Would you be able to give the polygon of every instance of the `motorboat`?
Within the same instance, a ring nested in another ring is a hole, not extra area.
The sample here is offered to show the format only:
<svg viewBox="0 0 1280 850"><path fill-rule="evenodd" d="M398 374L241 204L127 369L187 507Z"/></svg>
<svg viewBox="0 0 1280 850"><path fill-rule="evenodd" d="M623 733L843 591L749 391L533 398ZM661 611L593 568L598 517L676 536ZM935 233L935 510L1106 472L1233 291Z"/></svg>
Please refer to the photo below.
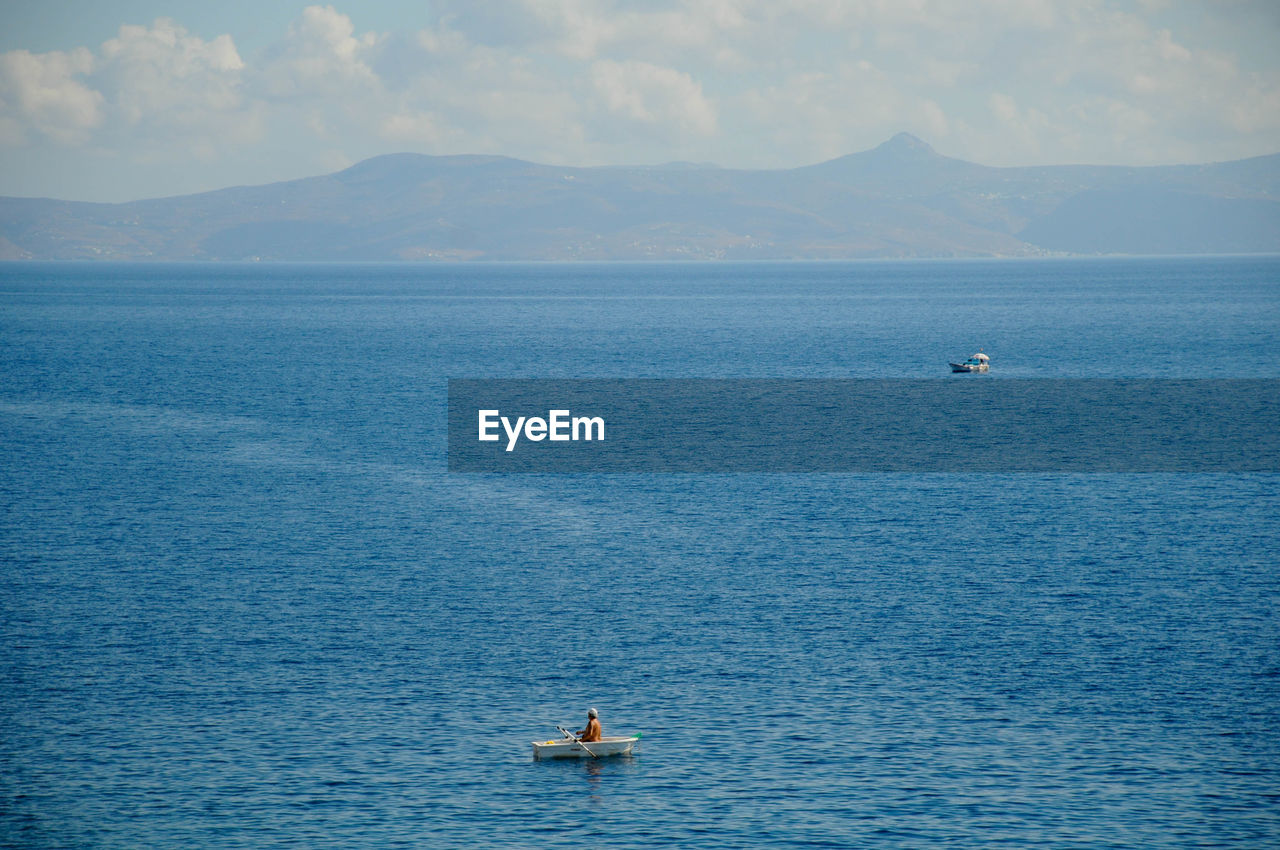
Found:
<svg viewBox="0 0 1280 850"><path fill-rule="evenodd" d="M989 357L980 351L961 363L952 362L949 364L953 373L962 373L985 372L989 371Z"/></svg>
<svg viewBox="0 0 1280 850"><path fill-rule="evenodd" d="M532 742L534 759L561 758L600 758L612 756L628 756L633 754L637 748L641 735L604 737L599 741L583 742L566 730L560 729L564 737L540 742Z"/></svg>

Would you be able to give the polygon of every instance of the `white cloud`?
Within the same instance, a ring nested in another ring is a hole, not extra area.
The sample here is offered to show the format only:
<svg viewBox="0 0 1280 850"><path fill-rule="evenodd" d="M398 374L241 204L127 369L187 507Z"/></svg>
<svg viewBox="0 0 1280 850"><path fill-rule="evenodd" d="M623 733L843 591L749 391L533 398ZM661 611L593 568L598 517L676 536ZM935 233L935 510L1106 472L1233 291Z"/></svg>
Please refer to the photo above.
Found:
<svg viewBox="0 0 1280 850"><path fill-rule="evenodd" d="M638 124L667 127L681 134L688 133L700 136L709 136L715 133L717 126L716 110L703 94L702 87L688 74L672 69L635 61L621 62L600 59L591 65L591 75L594 88L611 115Z"/></svg>
<svg viewBox="0 0 1280 850"><path fill-rule="evenodd" d="M130 124L145 124L154 129L160 126L187 127L207 132L244 105L240 89L243 63L230 37L224 34L208 42L191 35L171 19L158 19L151 27L121 26L118 36L102 44L99 74L95 74L95 81L108 98L113 113Z"/></svg>
<svg viewBox="0 0 1280 850"><path fill-rule="evenodd" d="M357 38L351 18L329 6L308 6L290 27L283 41L276 47L265 66L259 72L261 81L270 97L286 99L302 96L337 98L378 88L380 81L366 61L378 43L377 36L369 32Z"/></svg>
<svg viewBox="0 0 1280 850"><path fill-rule="evenodd" d="M866 149L903 130L922 136L944 153L993 164L1202 161L1271 152L1280 138L1280 58L1256 48L1259 30L1280 31L1277 15L1252 1L1207 7L1184 0L1084 0L1070 5L1041 0L799 0L785 4L758 0L436 0L415 32L371 33L359 29L360 6L308 5L270 47L243 56L228 33L191 34L177 20L125 26L101 46L40 54L20 50L0 55L0 146L13 150L44 143L90 148L118 162L169 159L175 174L187 157L222 166L201 173L224 185L244 178L215 177L251 161L268 175L299 176L299 170L406 148L429 153L498 153L555 163L592 164L697 159L744 167L787 167ZM1211 28L1194 25L1228 7Z"/></svg>
<svg viewBox="0 0 1280 850"><path fill-rule="evenodd" d="M564 55L575 59L586 60L597 56L602 46L614 40L618 36L619 26L610 17L600 14L598 4L582 0L541 0L541 2L528 2L528 8L542 20L545 29L555 34L557 47Z"/></svg>
<svg viewBox="0 0 1280 850"><path fill-rule="evenodd" d="M0 55L0 127L9 144L25 144L32 132L63 145L79 145L87 141L93 129L103 122L102 95L88 87L81 79L93 69L93 58L88 50L81 48L71 51L33 54L25 50L17 50Z"/></svg>
<svg viewBox="0 0 1280 850"><path fill-rule="evenodd" d="M1017 119L1017 108L1015 100L1007 94L996 92L991 94L988 100L992 112L996 119L1006 124L1014 123Z"/></svg>
<svg viewBox="0 0 1280 850"><path fill-rule="evenodd" d="M98 145L134 162L151 166L202 167L259 140L264 131L264 106L244 94L246 66L229 35L221 35L207 41L192 34L175 21L161 17L148 27L127 25L120 28L117 36L102 44L92 82L104 97L107 120L95 138Z"/></svg>
<svg viewBox="0 0 1280 850"><path fill-rule="evenodd" d="M1061 126L1055 126L1044 112L1034 107L1021 107L1014 97L1002 92L993 92L988 99L987 105L993 120L986 131L967 130L971 136L986 135L986 144L996 144L998 139L1003 139L1006 145L1013 145L1031 154L1039 154L1043 139L1052 138L1065 149L1074 142L1063 137L1067 135Z"/></svg>
<svg viewBox="0 0 1280 850"><path fill-rule="evenodd" d="M438 145L446 139L447 134L442 127L439 118L431 113L419 111L420 112L402 112L389 115L384 119L378 131L387 139L431 146Z"/></svg>
<svg viewBox="0 0 1280 850"><path fill-rule="evenodd" d="M1253 134L1254 153L1264 153L1265 135L1280 139L1280 112L1272 111L1269 118L1255 110L1256 104L1274 103L1280 88L1280 73L1273 67L1264 71L1243 71L1235 56L1188 42L1195 32L1184 33L1182 37L1128 13L1097 10L1074 19L1069 38L1042 45L1034 70L1050 67L1057 69L1051 74L1045 70L1023 87L1027 98L1039 93L1043 111L1051 117L1051 123L1068 126L1080 140L1082 156L1099 162L1192 161L1245 155L1240 134ZM1245 127L1235 123L1239 116L1249 114L1261 119ZM1048 78L1052 83L1038 91L1033 86L1038 78ZM1218 155L1208 152L1210 147L1223 151Z"/></svg>
<svg viewBox="0 0 1280 850"><path fill-rule="evenodd" d="M411 45L398 45L394 70L383 80L387 92L378 109L377 132L382 139L435 153L471 152L516 155L548 161L580 161L585 96L581 95L585 80L565 80L519 51L471 43L463 34L444 24L420 32Z"/></svg>

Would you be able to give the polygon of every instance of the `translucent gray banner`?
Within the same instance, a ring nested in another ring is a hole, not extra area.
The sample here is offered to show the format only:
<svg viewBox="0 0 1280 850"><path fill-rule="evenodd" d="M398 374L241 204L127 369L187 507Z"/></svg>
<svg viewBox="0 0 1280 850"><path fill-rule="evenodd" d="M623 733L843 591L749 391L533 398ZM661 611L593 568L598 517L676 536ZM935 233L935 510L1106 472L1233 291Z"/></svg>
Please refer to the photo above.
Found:
<svg viewBox="0 0 1280 850"><path fill-rule="evenodd" d="M958 379L882 380L666 379L582 380L454 379L449 380L448 465L450 472L522 473L1087 472L1280 472L1280 379L998 379L966 376Z"/></svg>

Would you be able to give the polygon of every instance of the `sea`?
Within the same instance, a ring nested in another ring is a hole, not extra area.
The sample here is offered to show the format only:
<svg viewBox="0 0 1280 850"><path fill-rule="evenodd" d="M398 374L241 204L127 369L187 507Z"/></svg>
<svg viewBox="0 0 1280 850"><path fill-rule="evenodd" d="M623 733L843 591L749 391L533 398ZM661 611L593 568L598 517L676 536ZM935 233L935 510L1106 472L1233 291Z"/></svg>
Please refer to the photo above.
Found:
<svg viewBox="0 0 1280 850"><path fill-rule="evenodd" d="M730 264L0 264L0 846L25 848L1280 847L1280 473L988 473L516 474L447 472L446 395L449 378L1252 378L1280 378L1280 257L1190 257ZM632 758L534 761L530 744L582 726L594 706L607 734L642 734ZM973 422L955 422L957 452L1000 452ZM992 358L989 375L951 376L946 364L981 349Z"/></svg>

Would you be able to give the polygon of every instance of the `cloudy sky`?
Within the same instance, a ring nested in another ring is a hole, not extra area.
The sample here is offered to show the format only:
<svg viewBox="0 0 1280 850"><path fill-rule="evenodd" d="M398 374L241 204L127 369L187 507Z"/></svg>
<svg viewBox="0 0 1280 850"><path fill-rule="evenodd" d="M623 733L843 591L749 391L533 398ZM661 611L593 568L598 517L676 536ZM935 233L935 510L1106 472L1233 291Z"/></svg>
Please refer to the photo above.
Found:
<svg viewBox="0 0 1280 850"><path fill-rule="evenodd" d="M312 6L269 1L5 0L0 5L0 194L115 202L328 173L373 155L403 151L437 154L495 153L559 165L652 164L682 159L745 168L790 168L873 147L900 130L913 133L948 155L992 165L1071 163L1152 164L1217 161L1280 152L1280 6L1276 0L689 0L683 2L596 0L368 0Z"/></svg>

